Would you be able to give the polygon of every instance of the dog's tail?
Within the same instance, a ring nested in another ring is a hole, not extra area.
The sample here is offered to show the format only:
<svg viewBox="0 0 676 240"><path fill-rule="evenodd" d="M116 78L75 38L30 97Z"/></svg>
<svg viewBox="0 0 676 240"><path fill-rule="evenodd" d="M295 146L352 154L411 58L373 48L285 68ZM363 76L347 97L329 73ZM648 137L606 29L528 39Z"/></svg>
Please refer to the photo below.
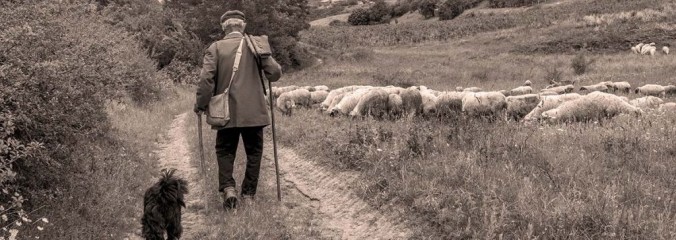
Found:
<svg viewBox="0 0 676 240"><path fill-rule="evenodd" d="M188 193L187 183L184 179L174 176L176 169L163 169L161 177L159 183L159 196L160 196L158 200L165 204L178 204L181 206L185 207L184 194Z"/></svg>

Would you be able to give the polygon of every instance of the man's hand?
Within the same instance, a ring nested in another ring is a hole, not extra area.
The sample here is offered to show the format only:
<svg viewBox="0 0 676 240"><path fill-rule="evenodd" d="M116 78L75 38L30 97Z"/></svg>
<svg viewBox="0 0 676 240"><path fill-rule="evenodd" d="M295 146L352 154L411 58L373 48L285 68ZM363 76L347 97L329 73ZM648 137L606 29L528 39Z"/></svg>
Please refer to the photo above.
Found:
<svg viewBox="0 0 676 240"><path fill-rule="evenodd" d="M204 111L205 110L201 109L196 105L195 104L193 111L198 115L202 115Z"/></svg>

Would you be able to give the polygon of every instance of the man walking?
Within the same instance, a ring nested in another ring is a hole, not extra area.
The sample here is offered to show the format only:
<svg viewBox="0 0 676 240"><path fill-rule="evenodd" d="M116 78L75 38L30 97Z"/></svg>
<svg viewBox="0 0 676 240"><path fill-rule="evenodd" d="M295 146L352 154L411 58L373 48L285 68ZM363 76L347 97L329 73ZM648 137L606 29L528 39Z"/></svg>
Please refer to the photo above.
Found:
<svg viewBox="0 0 676 240"><path fill-rule="evenodd" d="M242 137L247 157L246 170L241 189L241 198L244 202L253 200L257 187L263 148L263 128L271 123L264 95L264 86L259 74L262 69L268 81L275 82L281 77L281 66L271 57L261 58L260 70L253 53L243 35L246 24L245 14L240 11L229 11L221 16L221 26L226 35L223 39L211 44L205 54L196 96L195 112L199 114L206 110L212 96L223 93L229 87L229 103L230 121L223 127L211 127L217 130L216 144L215 148L218 162L219 180L218 190L223 193L223 207L227 209L236 207L237 203L236 183L233 177L233 166L240 136ZM236 54L242 43L240 63L231 83Z"/></svg>

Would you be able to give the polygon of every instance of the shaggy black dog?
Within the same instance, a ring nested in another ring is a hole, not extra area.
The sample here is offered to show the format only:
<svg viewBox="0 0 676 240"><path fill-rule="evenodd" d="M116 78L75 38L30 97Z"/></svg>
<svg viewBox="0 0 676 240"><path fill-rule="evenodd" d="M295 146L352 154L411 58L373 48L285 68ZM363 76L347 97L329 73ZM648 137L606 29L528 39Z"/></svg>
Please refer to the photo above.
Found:
<svg viewBox="0 0 676 240"><path fill-rule="evenodd" d="M154 240L164 240L164 232L167 231L167 239L171 240L176 239L180 239L182 233L181 216L181 208L185 206L184 195L188 193L187 182L180 178L173 175L176 169L167 170L163 168L162 175L159 181L149 188L144 195L144 211L142 219L142 236L147 239Z"/></svg>

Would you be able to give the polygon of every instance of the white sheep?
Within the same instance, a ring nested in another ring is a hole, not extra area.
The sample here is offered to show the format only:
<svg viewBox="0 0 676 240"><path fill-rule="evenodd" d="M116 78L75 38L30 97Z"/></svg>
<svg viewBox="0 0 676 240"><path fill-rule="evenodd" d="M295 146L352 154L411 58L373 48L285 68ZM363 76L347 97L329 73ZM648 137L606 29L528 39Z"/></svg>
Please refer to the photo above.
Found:
<svg viewBox="0 0 676 240"><path fill-rule="evenodd" d="M562 86L559 86L547 88L541 91L550 91L555 92L558 94L570 93L574 90L574 86L572 85L566 85Z"/></svg>
<svg viewBox="0 0 676 240"><path fill-rule="evenodd" d="M322 90L318 90L320 91L315 91L310 93L311 95L311 104L318 104L324 101L328 95L329 93L329 92Z"/></svg>
<svg viewBox="0 0 676 240"><path fill-rule="evenodd" d="M420 92L422 100L422 110L424 115L428 115L436 112L435 106L436 104L437 98L433 93L432 91L426 90L421 90Z"/></svg>
<svg viewBox="0 0 676 240"><path fill-rule="evenodd" d="M331 109L329 107L333 101L334 98L339 95L345 93L354 91L356 89L360 88L360 86L346 86L330 91L329 94L326 99L322 102L320 106L322 110L327 110Z"/></svg>
<svg viewBox="0 0 676 240"><path fill-rule="evenodd" d="M639 87L635 89L635 93L638 94L644 95L655 96L664 98L666 94L666 90L664 86L653 84L646 84L645 86Z"/></svg>
<svg viewBox="0 0 676 240"><path fill-rule="evenodd" d="M399 95L402 99L403 103L404 113L406 116L410 116L417 115L422 113L422 96L419 90L415 88L410 88L400 91Z"/></svg>
<svg viewBox="0 0 676 240"><path fill-rule="evenodd" d="M586 91L590 92L597 91L606 92L608 91L608 87L606 84L606 82L601 82L603 83L600 83L592 85L582 86L580 89L580 91Z"/></svg>
<svg viewBox="0 0 676 240"><path fill-rule="evenodd" d="M675 95L676 95L676 86L674 85L667 85L669 86L665 86L665 95L670 95L668 96Z"/></svg>
<svg viewBox="0 0 676 240"><path fill-rule="evenodd" d="M658 111L663 112L665 112L676 113L676 103L672 102L667 102L669 103L664 103L659 106Z"/></svg>
<svg viewBox="0 0 676 240"><path fill-rule="evenodd" d="M542 90L539 94L540 96L544 96L559 95L557 92L546 90Z"/></svg>
<svg viewBox="0 0 676 240"><path fill-rule="evenodd" d="M509 96L510 96L510 91L506 90L501 90L497 91L499 92L506 96L506 97Z"/></svg>
<svg viewBox="0 0 676 240"><path fill-rule="evenodd" d="M361 88L346 94L333 108L329 109L329 113L331 116L335 116L339 114L348 115L356 106L363 95L367 93L371 89L365 88Z"/></svg>
<svg viewBox="0 0 676 240"><path fill-rule="evenodd" d="M506 98L507 107L506 111L507 117L514 120L518 120L522 118L532 111L540 102L540 95L536 94L525 94L527 95L510 96Z"/></svg>
<svg viewBox="0 0 676 240"><path fill-rule="evenodd" d="M646 44L642 43L640 43L638 44L632 48L632 51L636 50L635 51L636 54L640 54L642 47Z"/></svg>
<svg viewBox="0 0 676 240"><path fill-rule="evenodd" d="M529 80L527 80L525 81L523 86L532 86L532 82Z"/></svg>
<svg viewBox="0 0 676 240"><path fill-rule="evenodd" d="M345 93L341 93L333 97L330 104L329 105L326 109L327 113L329 109L331 109L341 101L343 97L350 94L352 92L343 92Z"/></svg>
<svg viewBox="0 0 676 240"><path fill-rule="evenodd" d="M645 97L637 98L630 101L629 103L632 105L641 109L655 109L659 107L664 101L661 99L657 97L651 96L647 96Z"/></svg>
<svg viewBox="0 0 676 240"><path fill-rule="evenodd" d="M318 86L314 86L315 91L325 91L329 92L330 90L331 89L327 86L323 85L316 85Z"/></svg>
<svg viewBox="0 0 676 240"><path fill-rule="evenodd" d="M576 93L568 93L570 94L556 95L544 95L540 94L540 101L531 112L526 115L523 119L525 121L530 121L539 120L543 112L556 108L564 102L573 100L577 99L581 97L581 95Z"/></svg>
<svg viewBox="0 0 676 240"><path fill-rule="evenodd" d="M668 46L663 46L662 51L664 54L669 55L669 52L670 50Z"/></svg>
<svg viewBox="0 0 676 240"><path fill-rule="evenodd" d="M466 92L461 92L453 91L451 92L442 92L438 97L434 108L436 111L437 115L442 116L449 116L454 115L462 111L462 100Z"/></svg>
<svg viewBox="0 0 676 240"><path fill-rule="evenodd" d="M309 91L305 89L300 88L295 90L287 92L282 93L277 99L276 105L280 111L286 115L291 115L291 109L297 106L302 106L309 107L311 100L311 96Z"/></svg>
<svg viewBox="0 0 676 240"><path fill-rule="evenodd" d="M632 46L631 49L632 53L637 54L639 53L639 51L637 47L636 46Z"/></svg>
<svg viewBox="0 0 676 240"><path fill-rule="evenodd" d="M546 111L542 113L542 118L550 122L564 122L587 121L600 120L606 118L611 118L620 114L630 114L639 115L643 112L638 108L626 102L616 95L601 92L593 92L577 99L565 102L556 108Z"/></svg>
<svg viewBox="0 0 676 240"><path fill-rule="evenodd" d="M283 93L292 91L297 89L300 87L296 86L292 85L292 86L281 87L275 88L277 87L273 87L272 91L275 98L277 98Z"/></svg>
<svg viewBox="0 0 676 240"><path fill-rule="evenodd" d="M515 88L510 91L509 94L510 96L517 95L522 95L529 94L533 93L533 91L532 87L528 86L522 86Z"/></svg>
<svg viewBox="0 0 676 240"><path fill-rule="evenodd" d="M372 116L377 118L381 118L387 115L388 105L388 99L389 95L386 91L381 88L370 89L367 93L360 97L359 101L349 115L353 117L362 116L360 117L368 116Z"/></svg>
<svg viewBox="0 0 676 240"><path fill-rule="evenodd" d="M305 89L301 88L299 88L295 90L282 93L278 99L277 99L279 102L280 98L283 102L287 99L291 99L295 103L293 107L298 106L310 107L311 103L311 95L309 91Z"/></svg>
<svg viewBox="0 0 676 240"><path fill-rule="evenodd" d="M631 90L631 86L628 82L624 81L625 82L613 82L611 85L611 89L615 92L620 92L629 93Z"/></svg>
<svg viewBox="0 0 676 240"><path fill-rule="evenodd" d="M404 109L403 105L403 101L400 95L398 94L389 94L387 103L388 111L389 116L394 119L402 116Z"/></svg>
<svg viewBox="0 0 676 240"><path fill-rule="evenodd" d="M462 112L463 112L470 116L488 116L495 117L506 108L506 97L502 93L498 92L472 92L466 93L462 100Z"/></svg>
<svg viewBox="0 0 676 240"><path fill-rule="evenodd" d="M463 87L459 86L457 88L456 86L456 91L461 92L463 91Z"/></svg>
<svg viewBox="0 0 676 240"><path fill-rule="evenodd" d="M390 86L388 86L381 89L385 90L388 94L399 94L405 88Z"/></svg>
<svg viewBox="0 0 676 240"><path fill-rule="evenodd" d="M468 87L470 88L465 88L461 91L466 92L481 92L482 90L481 88L477 87Z"/></svg>

